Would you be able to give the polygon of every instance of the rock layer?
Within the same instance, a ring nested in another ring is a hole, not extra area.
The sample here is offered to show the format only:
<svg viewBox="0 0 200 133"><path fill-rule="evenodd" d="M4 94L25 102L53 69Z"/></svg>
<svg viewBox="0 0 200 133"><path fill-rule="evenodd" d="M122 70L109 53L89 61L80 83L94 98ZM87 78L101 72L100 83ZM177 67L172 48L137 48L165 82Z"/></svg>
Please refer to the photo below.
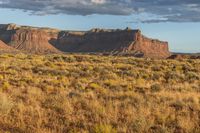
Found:
<svg viewBox="0 0 200 133"><path fill-rule="evenodd" d="M59 50L58 50L49 43L49 39L47 33L43 31L38 30L26 29L20 29L16 31L16 33L11 36L11 40L10 45L15 48L19 50L25 51L30 53L34 53L38 54L43 53L59 53Z"/></svg>
<svg viewBox="0 0 200 133"><path fill-rule="evenodd" d="M122 30L99 30L95 29L97 30L92 30L88 32L63 32L58 35L57 43L55 43L55 46L59 49L61 49L66 52L108 52L118 54L127 54L137 56L156 58L166 58L170 56L170 54L168 46L168 42L163 42L158 40L150 39L142 35L140 30L128 30L130 29Z"/></svg>
<svg viewBox="0 0 200 133"><path fill-rule="evenodd" d="M15 49L7 45L2 41L0 39L0 52L10 52L17 51Z"/></svg>
<svg viewBox="0 0 200 133"><path fill-rule="evenodd" d="M170 54L167 42L157 40L148 38L142 35L140 30L133 30L129 29L121 30L113 30L97 29L93 29L89 31L61 31L56 29L42 28L23 26L19 26L12 24L8 25L0 25L0 39L2 40L11 46L17 49L34 53L57 53L60 51L65 52L94 53L106 53L128 55L147 57L156 58L166 58L170 56Z"/></svg>

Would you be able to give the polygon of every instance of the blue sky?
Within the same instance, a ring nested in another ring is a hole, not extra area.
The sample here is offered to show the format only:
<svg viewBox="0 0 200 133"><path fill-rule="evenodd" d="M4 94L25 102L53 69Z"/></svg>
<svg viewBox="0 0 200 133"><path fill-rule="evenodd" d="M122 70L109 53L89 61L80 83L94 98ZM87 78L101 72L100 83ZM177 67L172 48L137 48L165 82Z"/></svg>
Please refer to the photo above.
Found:
<svg viewBox="0 0 200 133"><path fill-rule="evenodd" d="M67 13L63 12L55 13L46 13L42 15L28 9L27 10L23 9L13 8L14 9L2 8L0 6L0 23L2 24L11 23L15 23L21 25L27 25L45 27L49 27L70 30L88 30L95 27L102 28L118 28L123 29L127 27L130 27L134 29L137 28L141 29L144 35L162 40L168 41L170 46L171 51L180 52L200 52L200 22L191 20L192 21L180 21L178 20L174 21L174 18L166 18L169 19L173 19L173 21L162 21L162 19L152 19L151 21L152 16L143 14L144 15L128 14L123 14L123 12L114 14L110 13L90 13L86 14L74 13ZM104 0L93 0L96 2L104 2ZM148 17L150 18L150 23L149 20ZM1 0L0 1L1 6ZM191 17L194 18L196 17Z"/></svg>

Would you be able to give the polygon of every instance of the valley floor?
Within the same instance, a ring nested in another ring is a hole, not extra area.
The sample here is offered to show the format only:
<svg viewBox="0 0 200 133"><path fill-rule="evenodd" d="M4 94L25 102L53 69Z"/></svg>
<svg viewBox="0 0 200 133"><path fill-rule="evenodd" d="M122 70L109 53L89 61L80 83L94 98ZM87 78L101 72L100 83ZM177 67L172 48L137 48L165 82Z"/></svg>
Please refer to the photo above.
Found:
<svg viewBox="0 0 200 133"><path fill-rule="evenodd" d="M0 132L23 133L66 133L70 132L113 133L117 132L122 133L128 132L129 133L162 133L175 132L180 133L184 132L193 133L200 133L200 60L161 60L141 59L129 57L120 57L89 55L46 55L2 54L0 57Z"/></svg>

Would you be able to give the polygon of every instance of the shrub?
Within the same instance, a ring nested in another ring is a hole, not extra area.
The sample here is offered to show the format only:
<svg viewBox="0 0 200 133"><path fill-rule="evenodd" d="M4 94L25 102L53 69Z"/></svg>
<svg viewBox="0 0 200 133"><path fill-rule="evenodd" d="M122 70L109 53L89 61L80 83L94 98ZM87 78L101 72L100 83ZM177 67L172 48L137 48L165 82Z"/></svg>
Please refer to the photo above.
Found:
<svg viewBox="0 0 200 133"><path fill-rule="evenodd" d="M138 87L142 87L145 86L145 80L141 78L140 78L136 80L136 84Z"/></svg>
<svg viewBox="0 0 200 133"><path fill-rule="evenodd" d="M95 83L90 83L88 87L89 88L93 89L91 90L96 90L101 88L102 87Z"/></svg>
<svg viewBox="0 0 200 133"><path fill-rule="evenodd" d="M159 66L153 66L151 69L154 71L161 71L161 67Z"/></svg>
<svg viewBox="0 0 200 133"><path fill-rule="evenodd" d="M11 98L10 98L6 95L2 93L0 93L0 115L5 115L9 113L13 106L13 102L12 102Z"/></svg>
<svg viewBox="0 0 200 133"><path fill-rule="evenodd" d="M161 90L162 89L160 84L153 84L151 87L151 92L160 92Z"/></svg>
<svg viewBox="0 0 200 133"><path fill-rule="evenodd" d="M85 88L90 89L100 94L106 94L107 90L103 88L103 87L96 83L91 83Z"/></svg>
<svg viewBox="0 0 200 133"><path fill-rule="evenodd" d="M10 83L6 81L7 82L3 82L2 88L3 90L7 90L11 87Z"/></svg>
<svg viewBox="0 0 200 133"><path fill-rule="evenodd" d="M183 109L185 105L182 101L178 100L172 103L171 104L170 106L176 109L177 110L182 110Z"/></svg>
<svg viewBox="0 0 200 133"><path fill-rule="evenodd" d="M200 80L200 77L197 73L193 72L187 72L186 75L186 79L191 81L196 80Z"/></svg>
<svg viewBox="0 0 200 133"><path fill-rule="evenodd" d="M109 79L111 80L105 80L104 84L107 86L112 87L116 87L121 83L115 80Z"/></svg>
<svg viewBox="0 0 200 133"><path fill-rule="evenodd" d="M94 128L94 133L117 133L116 129L114 129L111 125L99 124L101 125L96 125Z"/></svg>

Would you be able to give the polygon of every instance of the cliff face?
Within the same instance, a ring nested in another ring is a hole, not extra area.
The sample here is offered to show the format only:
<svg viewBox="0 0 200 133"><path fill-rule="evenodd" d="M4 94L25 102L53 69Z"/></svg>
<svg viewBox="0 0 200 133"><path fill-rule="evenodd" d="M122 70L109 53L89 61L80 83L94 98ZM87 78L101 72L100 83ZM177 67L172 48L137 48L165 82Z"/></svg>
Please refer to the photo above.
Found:
<svg viewBox="0 0 200 133"><path fill-rule="evenodd" d="M0 40L0 49L11 49L11 47L10 47L4 43L4 42Z"/></svg>
<svg viewBox="0 0 200 133"><path fill-rule="evenodd" d="M54 29L43 28L39 28L23 26L19 26L12 24L10 25L0 25L0 40L2 40L11 46L17 49L34 53L58 53L60 49L60 51L67 52L88 52L86 53L92 52L96 53L97 52L102 52L120 54L127 54L136 56L140 55L141 56L156 58L166 58L170 56L170 52L169 51L167 42L163 42L158 40L150 39L142 35L140 30L132 30L128 29L124 30L115 30L93 29L87 32L77 31L61 31Z"/></svg>
<svg viewBox="0 0 200 133"><path fill-rule="evenodd" d="M51 53L60 53L59 49L58 51L51 43L50 45L49 41L52 37L53 38L51 34L53 34L53 30L52 29L50 34L47 29L43 28L39 29L38 28L23 26L18 26L14 24L9 24L7 25L0 25L0 40L4 41L5 42L12 47L16 49L30 53L40 54Z"/></svg>
<svg viewBox="0 0 200 133"><path fill-rule="evenodd" d="M9 43L11 39L11 37L15 32L15 31L17 28L17 26L13 24L7 24L9 25L4 24L2 25L1 23L0 28L0 40L1 40L6 43Z"/></svg>
<svg viewBox="0 0 200 133"><path fill-rule="evenodd" d="M39 54L40 53L59 53L59 50L58 50L49 43L49 38L47 33L39 30L23 29L18 29L11 37L10 46L11 46L19 50L26 51L26 52Z"/></svg>
<svg viewBox="0 0 200 133"><path fill-rule="evenodd" d="M145 55L143 56L155 58L159 57L162 58L166 58L170 56L169 48L168 46L168 42L161 41L153 39L148 38L142 35L140 31L136 34L136 35L132 50L134 50L134 49L138 51L140 51Z"/></svg>
<svg viewBox="0 0 200 133"><path fill-rule="evenodd" d="M15 49L7 45L2 41L0 39L0 52L12 52L17 51Z"/></svg>
<svg viewBox="0 0 200 133"><path fill-rule="evenodd" d="M133 40L134 38L135 30L128 32L122 30L122 31L111 30L113 31L102 31L98 32L92 31L79 33L77 32L64 32L58 36L58 41L56 45L56 47L65 51L66 52L112 52L116 51L120 52L124 50L123 49L124 47L128 47Z"/></svg>
<svg viewBox="0 0 200 133"><path fill-rule="evenodd" d="M59 49L61 49L66 52L108 52L122 54L128 54L132 55L137 56L139 55L144 57L159 58L166 58L170 56L170 54L168 46L168 42L159 41L159 40L150 39L142 35L140 30L100 30L96 29L88 32L82 32L78 33L70 32L64 32L59 34L56 45L55 46Z"/></svg>

